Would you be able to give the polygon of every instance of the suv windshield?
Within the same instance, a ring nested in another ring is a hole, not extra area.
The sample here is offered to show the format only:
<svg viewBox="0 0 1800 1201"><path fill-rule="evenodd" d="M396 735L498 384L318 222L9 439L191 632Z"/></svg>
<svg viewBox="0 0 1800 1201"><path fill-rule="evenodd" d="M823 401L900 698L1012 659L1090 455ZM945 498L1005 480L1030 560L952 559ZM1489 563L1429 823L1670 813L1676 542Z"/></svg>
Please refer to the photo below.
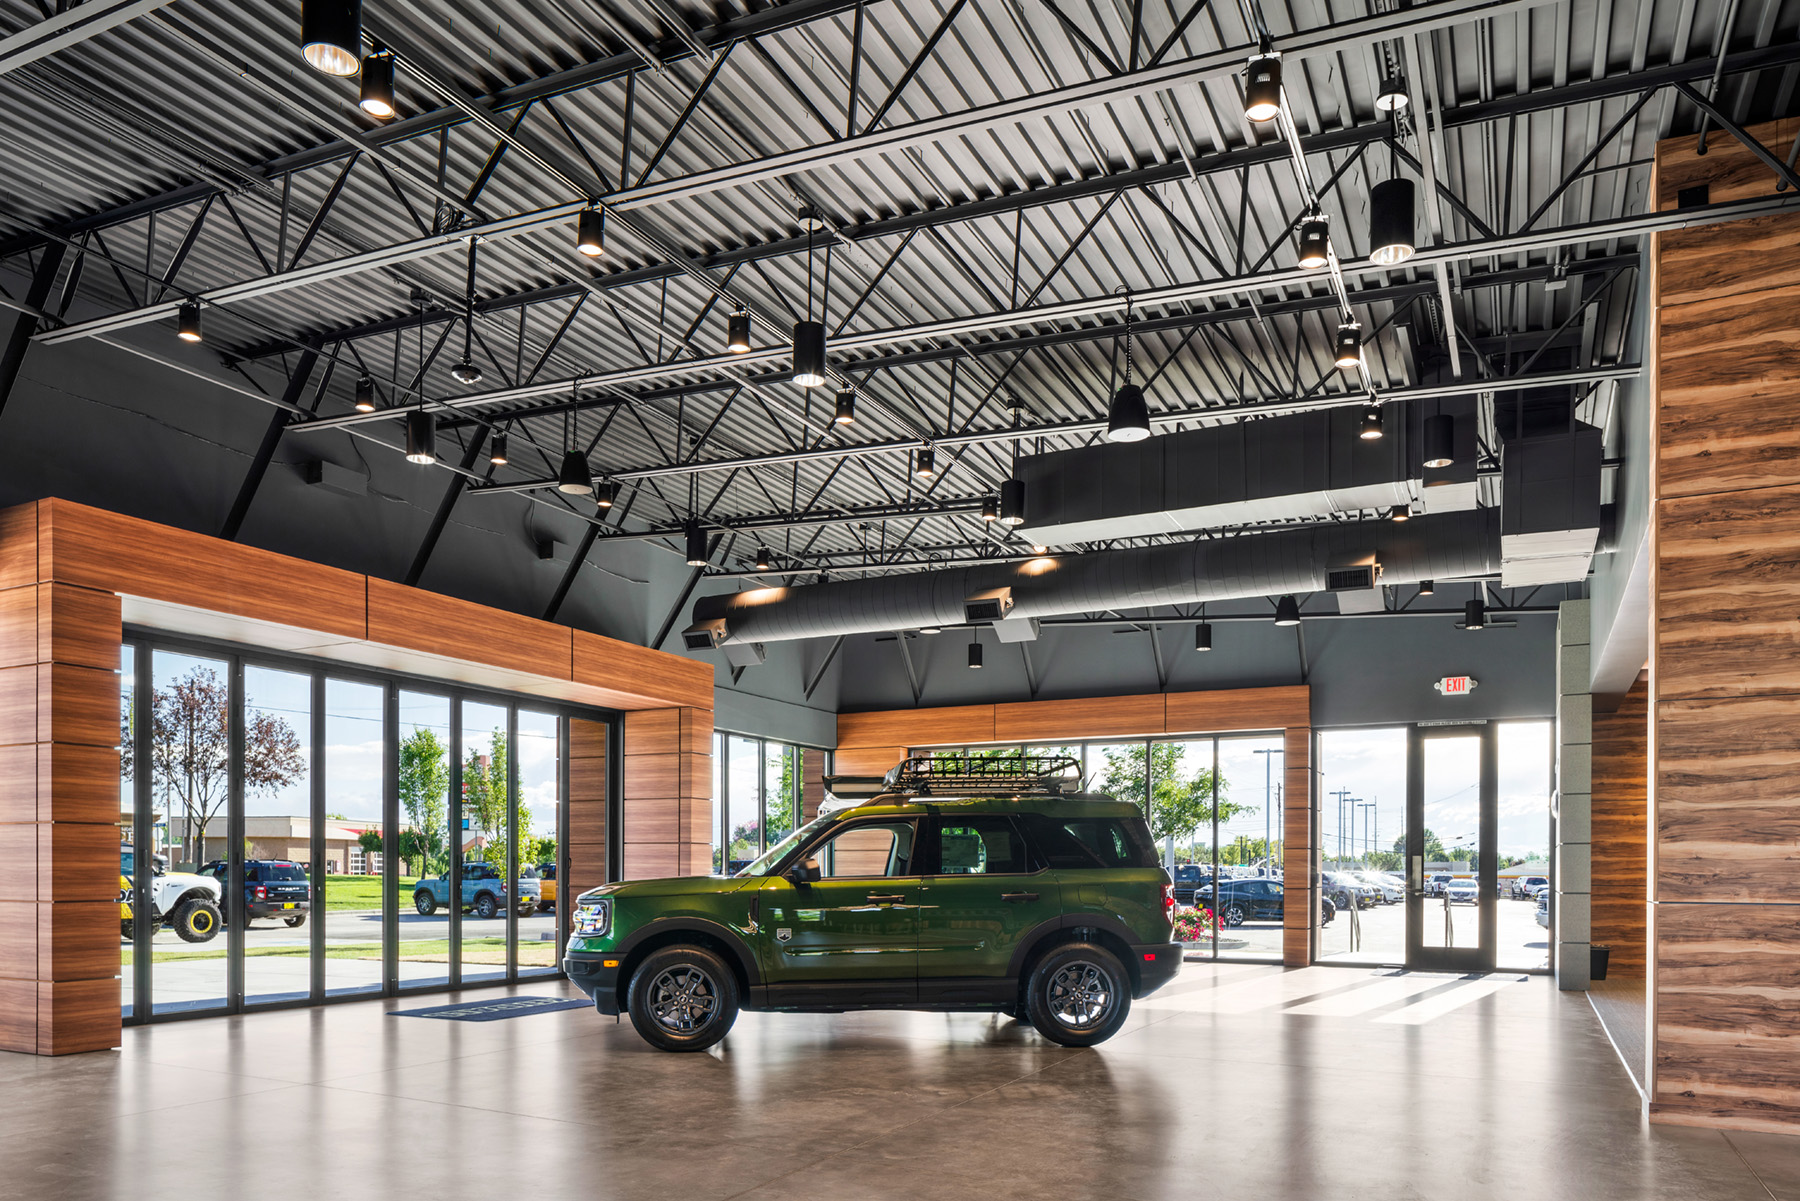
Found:
<svg viewBox="0 0 1800 1201"><path fill-rule="evenodd" d="M820 816L784 837L761 856L735 873L735 877L758 877L767 875L780 860L798 843L832 822L832 816Z"/></svg>

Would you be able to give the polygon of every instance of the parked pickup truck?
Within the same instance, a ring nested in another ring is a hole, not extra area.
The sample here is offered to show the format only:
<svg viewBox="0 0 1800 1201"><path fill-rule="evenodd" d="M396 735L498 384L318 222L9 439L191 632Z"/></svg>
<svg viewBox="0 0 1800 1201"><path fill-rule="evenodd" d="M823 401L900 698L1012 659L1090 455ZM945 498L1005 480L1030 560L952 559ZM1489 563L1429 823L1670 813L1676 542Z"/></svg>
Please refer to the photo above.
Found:
<svg viewBox="0 0 1800 1201"><path fill-rule="evenodd" d="M481 919L490 919L498 915L507 901L508 889L498 870L492 865L480 862L469 862L462 866L461 903L463 911ZM440 907L448 907L450 891L447 878L421 878L415 886L414 895L415 908L421 916L430 916ZM520 879L518 883L516 906L520 916L526 916L536 911L540 897L539 881L533 879Z"/></svg>

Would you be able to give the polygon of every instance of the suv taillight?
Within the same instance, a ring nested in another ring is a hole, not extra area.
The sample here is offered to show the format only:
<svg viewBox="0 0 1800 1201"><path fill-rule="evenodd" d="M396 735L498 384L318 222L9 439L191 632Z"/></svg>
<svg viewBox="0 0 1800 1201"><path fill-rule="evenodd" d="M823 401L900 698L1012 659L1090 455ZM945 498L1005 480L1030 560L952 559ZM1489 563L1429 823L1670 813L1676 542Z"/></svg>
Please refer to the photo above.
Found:
<svg viewBox="0 0 1800 1201"><path fill-rule="evenodd" d="M254 895L256 900L265 900L267 897L267 889L265 885L259 884L255 888Z"/></svg>
<svg viewBox="0 0 1800 1201"><path fill-rule="evenodd" d="M1172 915L1176 906L1174 885L1165 883L1163 901L1166 915Z"/></svg>

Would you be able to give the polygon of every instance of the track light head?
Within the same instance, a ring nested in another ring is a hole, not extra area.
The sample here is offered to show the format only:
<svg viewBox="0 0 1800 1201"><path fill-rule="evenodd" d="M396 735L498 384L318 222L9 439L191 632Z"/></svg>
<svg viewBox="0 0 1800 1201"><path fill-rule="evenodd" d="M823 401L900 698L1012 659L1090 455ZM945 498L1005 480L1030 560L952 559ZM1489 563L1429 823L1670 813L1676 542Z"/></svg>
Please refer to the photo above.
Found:
<svg viewBox="0 0 1800 1201"><path fill-rule="evenodd" d="M585 208L579 213L577 232L577 251L589 257L599 257L605 254L604 223L604 211L596 208Z"/></svg>
<svg viewBox="0 0 1800 1201"><path fill-rule="evenodd" d="M1415 189L1412 180L1396 176L1375 185L1370 192L1370 260L1378 265L1391 266L1403 262L1412 256L1415 250Z"/></svg>
<svg viewBox="0 0 1800 1201"><path fill-rule="evenodd" d="M1485 628L1485 603L1481 598L1477 597L1471 599L1465 603L1464 628L1468 630L1477 631Z"/></svg>
<svg viewBox="0 0 1800 1201"><path fill-rule="evenodd" d="M384 47L378 47L362 60L359 93L359 107L367 114L382 121L394 117L397 110L395 92L395 61L391 52Z"/></svg>
<svg viewBox="0 0 1800 1201"><path fill-rule="evenodd" d="M1400 112L1408 106L1409 99L1404 78L1397 75L1390 75L1382 80L1375 102L1375 111L1386 114Z"/></svg>
<svg viewBox="0 0 1800 1201"><path fill-rule="evenodd" d="M855 420L855 407L856 393L852 388L844 387L837 392L834 419L834 423L840 425L851 425Z"/></svg>
<svg viewBox="0 0 1800 1201"><path fill-rule="evenodd" d="M794 382L804 387L815 387L826 383L826 331L822 322L810 321L798 321L793 328L792 353Z"/></svg>
<svg viewBox="0 0 1800 1201"><path fill-rule="evenodd" d="M1113 442L1137 442L1151 437L1151 430L1146 400L1142 388L1129 382L1117 390L1109 408L1107 439Z"/></svg>
<svg viewBox="0 0 1800 1201"><path fill-rule="evenodd" d="M1383 410L1381 404L1375 403L1365 408L1360 422L1359 436L1362 440L1371 441L1380 439L1383 435Z"/></svg>
<svg viewBox="0 0 1800 1201"><path fill-rule="evenodd" d="M751 350L750 331L750 315L746 307L739 305L728 317L728 330L727 349L729 353L738 354L746 353Z"/></svg>
<svg viewBox="0 0 1800 1201"><path fill-rule="evenodd" d="M998 502L994 497L983 498L980 511L980 516L983 521L991 523L997 521L999 516L999 507Z"/></svg>
<svg viewBox="0 0 1800 1201"><path fill-rule="evenodd" d="M356 412L367 413L375 411L377 404L376 388L372 377L363 374L356 382L354 408Z"/></svg>
<svg viewBox="0 0 1800 1201"><path fill-rule="evenodd" d="M488 457L491 465L496 466L505 466L508 462L508 445L507 434L496 434L493 439Z"/></svg>
<svg viewBox="0 0 1800 1201"><path fill-rule="evenodd" d="M203 341L200 306L197 302L188 301L181 304L178 314L177 336L182 340L194 343Z"/></svg>
<svg viewBox="0 0 1800 1201"><path fill-rule="evenodd" d="M1194 649L1198 652L1209 652L1213 649L1212 642L1212 628L1209 622L1202 622L1195 625L1195 634Z"/></svg>
<svg viewBox="0 0 1800 1201"><path fill-rule="evenodd" d="M405 456L408 462L423 465L435 464L436 421L432 414L422 409L414 409L407 412L405 419Z"/></svg>
<svg viewBox="0 0 1800 1201"><path fill-rule="evenodd" d="M1437 414L1424 420L1422 430L1423 452L1423 466L1430 468L1444 468L1454 464L1454 418L1447 414Z"/></svg>
<svg viewBox="0 0 1800 1201"><path fill-rule="evenodd" d="M1253 122L1264 122L1272 119L1280 112L1282 94L1281 63L1278 55L1267 53L1251 59L1247 68L1245 86L1245 116Z"/></svg>
<svg viewBox="0 0 1800 1201"><path fill-rule="evenodd" d="M618 491L618 485L616 481L609 480L601 483L595 491L595 498L597 509L603 512L612 508L616 502Z"/></svg>
<svg viewBox="0 0 1800 1201"><path fill-rule="evenodd" d="M1389 515L1390 520L1396 523L1403 523L1409 520L1411 516L1409 506L1402 504L1396 504L1390 508Z"/></svg>
<svg viewBox="0 0 1800 1201"><path fill-rule="evenodd" d="M1298 234L1298 262L1302 268L1317 269L1327 266L1330 256L1329 227L1327 218L1321 214L1313 214L1301 223Z"/></svg>
<svg viewBox="0 0 1800 1201"><path fill-rule="evenodd" d="M915 453L914 474L921 479L929 479L935 475L935 450L931 445L927 444L920 447Z"/></svg>
<svg viewBox="0 0 1800 1201"><path fill-rule="evenodd" d="M1347 371L1354 370L1362 363L1362 332L1359 324L1352 322L1344 322L1339 325L1335 341L1334 362L1337 367Z"/></svg>
<svg viewBox="0 0 1800 1201"><path fill-rule="evenodd" d="M1435 591L1435 585L1433 580L1428 579L1419 581L1417 586L1419 595L1424 596L1434 595Z"/></svg>
<svg viewBox="0 0 1800 1201"><path fill-rule="evenodd" d="M1016 527L1024 523L1025 488L1023 481L1018 479L1009 479L1002 482L999 494L999 522L1010 527Z"/></svg>
<svg viewBox="0 0 1800 1201"><path fill-rule="evenodd" d="M570 495L587 495L593 492L592 475L584 455L578 450L569 450L564 454L559 468L557 490L562 493Z"/></svg>
<svg viewBox="0 0 1800 1201"><path fill-rule="evenodd" d="M690 567L706 567L708 560L706 531L696 521L690 521L685 526L686 562Z"/></svg>
<svg viewBox="0 0 1800 1201"><path fill-rule="evenodd" d="M1299 609L1295 597L1290 594L1282 596L1277 603L1277 608L1274 624L1279 627L1288 627L1300 625L1300 618Z"/></svg>
<svg viewBox="0 0 1800 1201"><path fill-rule="evenodd" d="M301 0L301 48L304 59L314 68L325 74L346 77L357 74L361 57L361 0Z"/></svg>
<svg viewBox="0 0 1800 1201"><path fill-rule="evenodd" d="M461 383L470 385L478 383L482 380L483 374L480 368L471 360L465 359L451 367L450 372L454 379Z"/></svg>
<svg viewBox="0 0 1800 1201"><path fill-rule="evenodd" d="M771 570L773 561L773 553L767 546L758 546L754 565L756 570L763 571Z"/></svg>

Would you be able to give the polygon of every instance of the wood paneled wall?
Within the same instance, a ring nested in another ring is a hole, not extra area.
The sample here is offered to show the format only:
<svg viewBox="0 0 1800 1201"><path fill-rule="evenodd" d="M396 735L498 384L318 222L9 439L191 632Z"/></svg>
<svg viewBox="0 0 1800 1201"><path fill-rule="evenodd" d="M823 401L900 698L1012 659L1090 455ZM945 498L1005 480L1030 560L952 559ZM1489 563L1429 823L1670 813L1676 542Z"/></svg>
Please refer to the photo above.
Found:
<svg viewBox="0 0 1800 1201"><path fill-rule="evenodd" d="M1794 891L1800 870L1800 518L1800 213L1780 215L1659 235L1653 252L1655 419L1651 709L1651 1118L1692 1124L1791 1130L1800 1125L1800 925ZM1675 208L1680 190L1705 185L1712 202L1775 192L1775 176L1727 133L1714 133L1702 158L1692 137L1666 140L1657 149L1655 191L1660 208ZM1780 155L1800 126L1792 117L1751 131Z"/></svg>
<svg viewBox="0 0 1800 1201"><path fill-rule="evenodd" d="M1648 682L1641 680L1629 690L1615 713L1594 715L1592 735L1591 818L1591 943L1610 947L1609 976L1643 979L1646 975L1647 933L1646 897L1648 838Z"/></svg>
<svg viewBox="0 0 1800 1201"><path fill-rule="evenodd" d="M1302 686L988 704L843 714L839 716L834 771L840 775L880 775L893 768L915 747L993 743L1053 743L1099 738L1192 735L1267 730L1283 730L1286 768L1283 813L1285 908L1283 963L1293 967L1311 963L1315 955L1318 858L1313 840L1310 690Z"/></svg>
<svg viewBox="0 0 1800 1201"><path fill-rule="evenodd" d="M214 636L634 712L627 734L627 835L634 809L655 821L674 799L677 819L665 835L669 850L646 853L681 870L705 871L709 852L702 821L697 855L686 815L692 797L708 798L713 668L704 663L226 541L58 500L45 500L0 511L0 1048L54 1054L118 1046L120 1029L116 897L119 800L119 667L122 618L178 632ZM602 726L577 721L571 747L571 847L579 851L569 881L576 891L604 877L606 752Z"/></svg>
<svg viewBox="0 0 1800 1201"><path fill-rule="evenodd" d="M564 834L566 882L559 888L559 905L565 892L570 900L581 892L609 882L607 779L607 724L579 719L569 720L569 770L568 825Z"/></svg>
<svg viewBox="0 0 1800 1201"><path fill-rule="evenodd" d="M686 707L627 713L624 742L623 877L628 879L704 874L711 872L712 755L713 711Z"/></svg>

